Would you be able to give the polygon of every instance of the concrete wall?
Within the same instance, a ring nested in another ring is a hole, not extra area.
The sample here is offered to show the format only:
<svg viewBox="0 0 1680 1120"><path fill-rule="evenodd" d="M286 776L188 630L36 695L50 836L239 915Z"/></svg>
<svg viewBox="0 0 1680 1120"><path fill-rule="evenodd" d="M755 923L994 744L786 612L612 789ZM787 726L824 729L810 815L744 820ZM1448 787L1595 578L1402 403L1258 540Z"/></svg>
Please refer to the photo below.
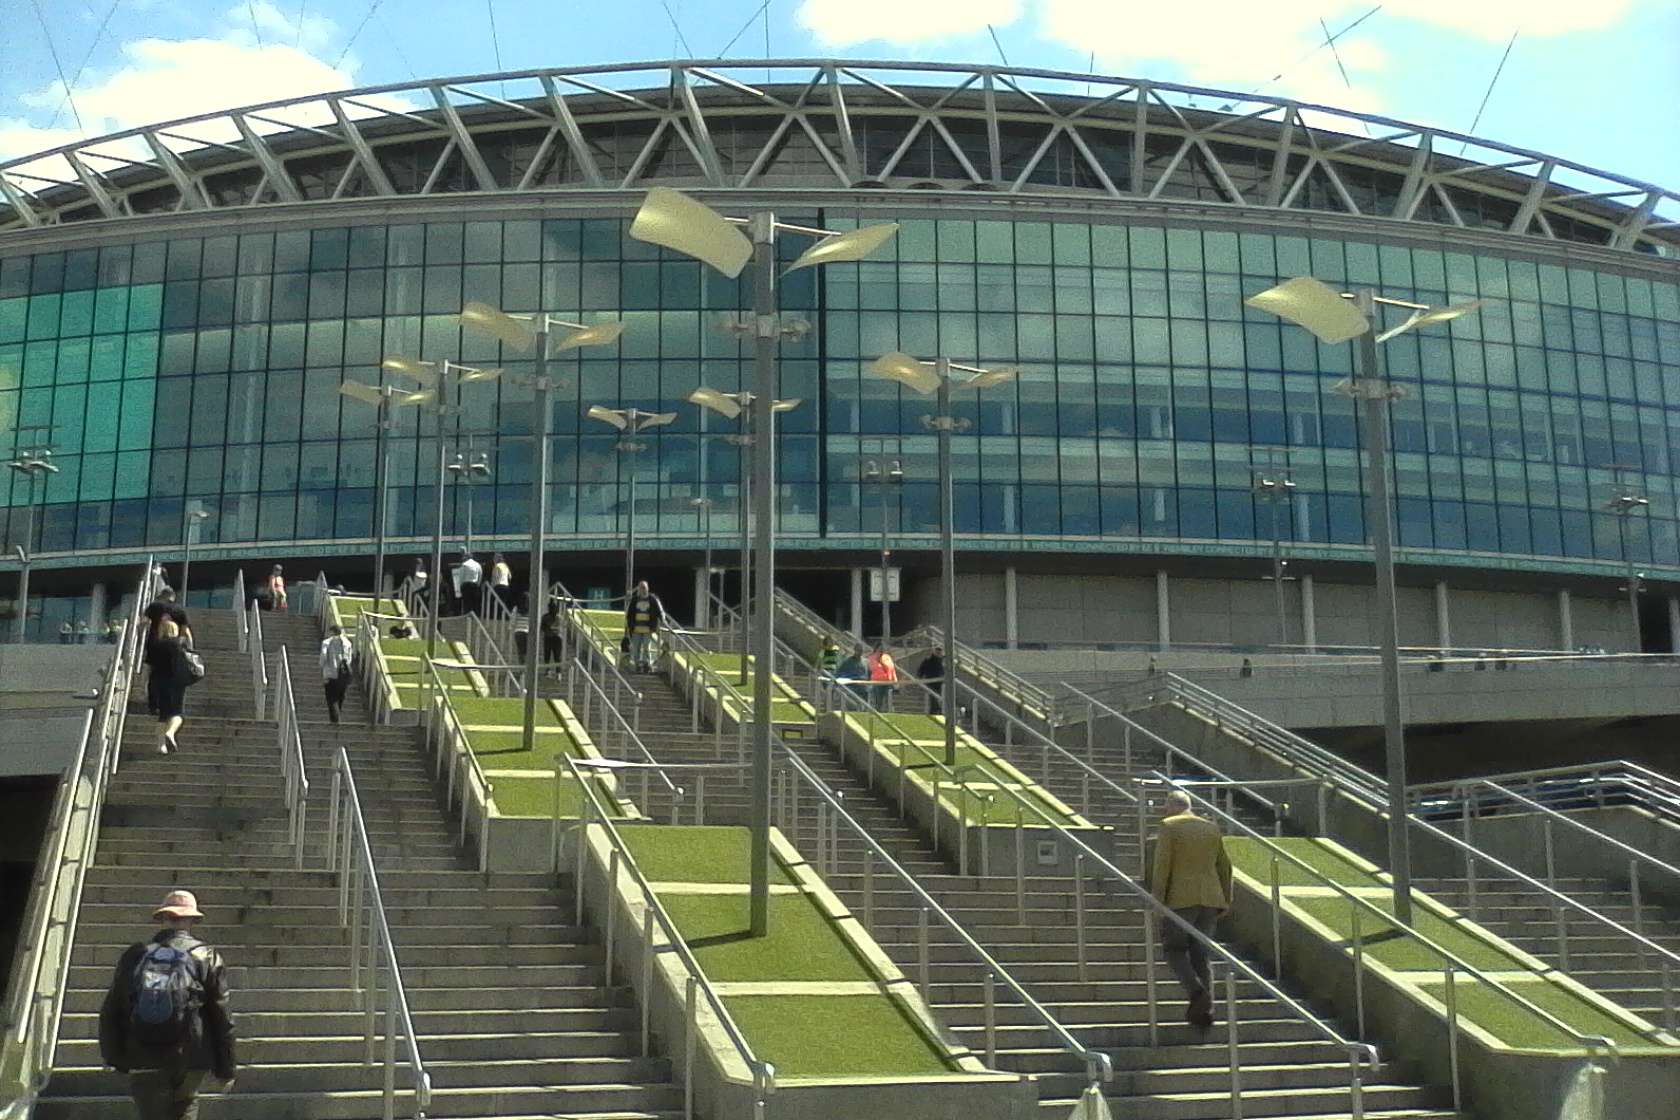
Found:
<svg viewBox="0 0 1680 1120"><path fill-rule="evenodd" d="M1017 639L1020 644L1117 644L1140 647L1159 647L1157 579L1152 575L1043 574L1017 570ZM1253 648L1277 644L1276 601L1269 582L1258 579L1192 577L1168 573L1167 594L1172 646ZM1453 587L1448 581L1446 635L1454 646L1505 649L1561 649L1564 627L1556 588L1514 591ZM1313 581L1310 602L1318 646L1370 646L1376 644L1374 587L1370 584L1319 578ZM1002 644L1009 634L1004 573L973 573L957 575L957 621L960 635L972 644ZM1631 634L1625 602L1607 590L1599 594L1578 591L1569 598L1571 644L1627 652ZM1403 645L1430 649L1443 643L1435 585L1399 587L1400 640ZM932 578L915 582L895 619L896 630L937 623L940 613L940 580ZM1308 594L1300 581L1286 583L1285 602L1289 644L1304 643Z"/></svg>

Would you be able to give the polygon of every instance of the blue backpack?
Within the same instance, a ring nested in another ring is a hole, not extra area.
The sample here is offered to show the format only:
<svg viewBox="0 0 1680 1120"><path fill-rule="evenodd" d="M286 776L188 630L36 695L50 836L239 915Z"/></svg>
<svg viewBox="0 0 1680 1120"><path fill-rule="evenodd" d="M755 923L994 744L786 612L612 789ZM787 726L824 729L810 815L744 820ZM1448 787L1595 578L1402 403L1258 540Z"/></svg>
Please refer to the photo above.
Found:
<svg viewBox="0 0 1680 1120"><path fill-rule="evenodd" d="M187 950L161 943L149 944L135 968L129 1027L136 1040L151 1046L171 1046L181 1044L189 1035L193 1015L202 1002L203 986L199 965Z"/></svg>

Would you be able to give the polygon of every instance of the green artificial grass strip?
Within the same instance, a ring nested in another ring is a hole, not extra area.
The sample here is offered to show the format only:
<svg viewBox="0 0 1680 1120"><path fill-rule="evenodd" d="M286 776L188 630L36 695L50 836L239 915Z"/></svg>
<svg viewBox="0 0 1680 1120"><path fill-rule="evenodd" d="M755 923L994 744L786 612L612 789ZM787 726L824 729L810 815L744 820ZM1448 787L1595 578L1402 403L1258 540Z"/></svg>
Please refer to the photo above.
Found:
<svg viewBox="0 0 1680 1120"><path fill-rule="evenodd" d="M944 757L944 723L936 716L910 714L889 716L861 715L850 717L875 740L876 735L883 741L878 745L901 767L908 766L908 778L930 791ZM985 749L977 746L962 733L957 743L954 769L974 767L973 780L1015 787L1023 798L1040 809L1044 817L1029 814L1028 823L1040 823L1045 818L1064 827L1086 827L1089 823L1056 802L1053 796ZM940 797L951 813L971 824L1015 824L1016 809L1014 798L1004 791L994 792L991 802L984 801L979 793L967 794L941 779Z"/></svg>
<svg viewBox="0 0 1680 1120"><path fill-rule="evenodd" d="M502 816L542 817L550 820L555 814L557 793L559 798L559 815L563 818L575 819L582 814L584 795L577 783L569 778L558 781L551 775L543 776L494 775L486 777L492 788L491 802ZM623 813L623 805L604 789L600 789L606 804L617 813Z"/></svg>
<svg viewBox="0 0 1680 1120"><path fill-rule="evenodd" d="M747 883L749 878L750 832L746 828L731 826L648 826L625 826L620 832L644 876L651 882ZM771 878L773 882L793 883L795 879L773 860Z"/></svg>
<svg viewBox="0 0 1680 1120"><path fill-rule="evenodd" d="M1473 967L1486 971L1531 971L1528 966L1487 939L1487 934L1476 926L1447 920L1426 907L1414 907L1413 928L1420 934ZM1361 936L1367 941L1365 956L1392 969L1403 971L1438 972L1448 963L1442 955L1413 937L1405 936L1370 942L1371 936L1399 928L1388 917L1379 917L1362 907L1359 919ZM1289 900L1344 939L1352 937L1353 903L1341 897L1293 896ZM1392 897L1372 895L1366 899L1386 915L1392 913Z"/></svg>
<svg viewBox="0 0 1680 1120"><path fill-rule="evenodd" d="M925 1076L956 1072L892 1000L885 997L863 996L809 997L805 996L726 996L725 1005L759 1059L773 1063L778 1077Z"/></svg>
<svg viewBox="0 0 1680 1120"><path fill-rule="evenodd" d="M802 894L771 894L767 936L749 936L749 896L745 891L733 894L688 894L660 891L659 899L709 980L716 982L741 981L872 981L875 976L809 896Z"/></svg>
<svg viewBox="0 0 1680 1120"><path fill-rule="evenodd" d="M461 724L515 729L524 727L524 699L519 697L484 697L454 693L450 701ZM560 722L550 704L545 701L536 704L535 719L537 727L559 727ZM561 737L549 736L558 744Z"/></svg>
<svg viewBox="0 0 1680 1120"><path fill-rule="evenodd" d="M1344 887L1381 885L1381 881L1372 873L1352 862L1341 853L1306 837L1281 837L1270 841L1322 874L1323 878L1287 859L1279 858L1277 870L1280 886L1323 886L1325 879ZM1271 855L1266 843L1251 837L1231 836L1225 840L1227 852L1234 866L1267 886L1271 883Z"/></svg>
<svg viewBox="0 0 1680 1120"><path fill-rule="evenodd" d="M1575 1051L1579 1044L1545 1020L1486 985L1460 976L1455 982L1455 998L1459 1015L1513 1048ZM1508 985L1524 998L1569 1025L1579 1035L1601 1035L1624 1047L1657 1047L1635 1031L1567 989L1542 981ZM1420 988L1445 1004L1445 982L1419 983Z"/></svg>
<svg viewBox="0 0 1680 1120"><path fill-rule="evenodd" d="M471 730L467 732L468 743L482 768L496 770L521 769L554 770L554 754L563 752L577 758L582 756L582 751L569 734L538 733L533 750L527 751L524 747L522 731L493 731Z"/></svg>

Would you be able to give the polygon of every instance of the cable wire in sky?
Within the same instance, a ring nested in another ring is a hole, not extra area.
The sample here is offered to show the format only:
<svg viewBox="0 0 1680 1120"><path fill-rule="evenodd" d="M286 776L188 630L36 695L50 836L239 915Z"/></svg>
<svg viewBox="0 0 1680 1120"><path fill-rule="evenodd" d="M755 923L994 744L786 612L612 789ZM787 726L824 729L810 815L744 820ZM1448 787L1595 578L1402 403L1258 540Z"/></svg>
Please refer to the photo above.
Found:
<svg viewBox="0 0 1680 1120"><path fill-rule="evenodd" d="M1368 11L1324 40L1266 81L1259 84L1247 92L1251 95L1280 80L1289 72L1327 47L1334 47L1335 42L1376 14L1382 9L1383 4L1377 4ZM1235 108L1235 102L1221 107L1223 111L1229 111Z"/></svg>
<svg viewBox="0 0 1680 1120"><path fill-rule="evenodd" d="M770 6L771 0L763 0L759 7L752 13L741 27L719 52L715 57L721 58L725 56L731 47L749 30L751 26Z"/></svg>
<svg viewBox="0 0 1680 1120"><path fill-rule="evenodd" d="M1002 45L993 26L989 22L986 26L991 38L1003 64L1006 66L1010 65L1007 55Z"/></svg>
<svg viewBox="0 0 1680 1120"><path fill-rule="evenodd" d="M87 69L97 48L105 36L111 21L122 0L112 0L112 4L107 11L75 72L66 88L66 94L64 100L60 102L47 126L49 128L56 126L58 119L70 97L70 90Z"/></svg>
<svg viewBox="0 0 1680 1120"><path fill-rule="evenodd" d="M346 42L344 48L333 64L333 69L337 70L347 56L356 40L377 12L384 0L373 0L369 10Z"/></svg>
<svg viewBox="0 0 1680 1120"><path fill-rule="evenodd" d="M504 69L499 41L495 11L495 0L486 0L489 26L494 58L497 71L501 73Z"/></svg>
<svg viewBox="0 0 1680 1120"><path fill-rule="evenodd" d="M307 10L308 0L300 0L296 29L294 39L294 48L298 48L301 42Z"/></svg>
<svg viewBox="0 0 1680 1120"><path fill-rule="evenodd" d="M689 45L674 12L667 0L660 0L661 5L664 10L684 53L690 57L694 57L692 49Z"/></svg>
<svg viewBox="0 0 1680 1120"><path fill-rule="evenodd" d="M86 131L75 103L72 89L67 77L55 43L43 14L38 0L31 0L32 6L42 29L46 43L61 85L64 90L65 100L71 110L77 129Z"/></svg>
<svg viewBox="0 0 1680 1120"><path fill-rule="evenodd" d="M1475 134L1487 106L1505 68L1521 30L1520 25L1513 32L1503 52L1468 130L1469 135ZM1467 148L1466 143L1461 148L1461 156Z"/></svg>
<svg viewBox="0 0 1680 1120"><path fill-rule="evenodd" d="M252 26L253 34L259 48L264 46L263 38L260 25L254 4L254 0L247 0L247 9Z"/></svg>

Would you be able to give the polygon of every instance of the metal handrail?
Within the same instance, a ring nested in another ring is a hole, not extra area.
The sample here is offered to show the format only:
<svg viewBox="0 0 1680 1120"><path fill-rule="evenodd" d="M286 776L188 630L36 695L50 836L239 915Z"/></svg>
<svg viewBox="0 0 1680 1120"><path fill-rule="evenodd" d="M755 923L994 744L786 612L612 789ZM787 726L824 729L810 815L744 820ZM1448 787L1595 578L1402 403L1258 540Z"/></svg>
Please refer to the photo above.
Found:
<svg viewBox="0 0 1680 1120"><path fill-rule="evenodd" d="M1339 789L1377 811L1387 811L1386 785L1370 773L1323 747L1264 718L1194 682L1167 671L1125 686L1121 702L1134 698L1147 703L1157 703L1162 696L1198 708L1218 726L1236 728L1256 742L1313 771L1333 777ZM1073 707L1100 707L1115 713L1115 707L1066 683L1062 686L1077 699Z"/></svg>
<svg viewBox="0 0 1680 1120"><path fill-rule="evenodd" d="M339 922L349 930L351 986L362 991L368 1064L374 1064L379 993L384 992L383 1120L394 1120L396 1047L399 1036L403 1039L413 1083L413 1117L422 1120L430 1103L432 1084L420 1053L418 1039L392 937L368 833L347 750L342 744L335 755L327 845L327 868L339 878Z"/></svg>
<svg viewBox="0 0 1680 1120"><path fill-rule="evenodd" d="M1580 792L1592 794L1599 807L1606 807L1606 790L1618 790L1635 799L1640 807L1671 818L1680 818L1680 781L1627 760L1603 762L1503 773L1479 780L1498 783L1504 790L1518 792L1527 787L1537 797L1543 796L1539 787L1549 784L1575 782ZM1424 802L1436 796L1456 797L1466 781L1455 779L1442 782L1414 784L1408 787L1408 797L1415 802Z"/></svg>
<svg viewBox="0 0 1680 1120"><path fill-rule="evenodd" d="M1584 915L1620 936L1632 939L1644 954L1655 953L1663 963L1665 1027L1673 1030L1675 1011L1671 969L1680 963L1680 954L1667 949L1592 908L1489 854L1429 822L1408 817L1408 825L1424 832L1463 854L1466 860L1471 916L1476 916L1475 867L1478 860L1508 876L1548 896L1552 901L1558 929L1558 959L1565 972L1570 965L1565 909ZM1218 775L1220 782L1238 789L1247 784L1229 778L1124 714L1080 693L1094 712L1100 710L1104 717L1118 721L1130 734L1141 734L1172 756L1178 755L1197 768ZM1300 783L1324 787L1332 784L1323 779L1307 776ZM1254 831L1226 810L1220 815L1236 822L1245 830ZM1427 944L1429 940L1410 930L1410 935ZM1316 870L1314 876L1325 880L1327 885L1336 886ZM1248 796L1259 800L1259 795L1245 790ZM1549 863L1551 846L1548 838L1547 849ZM1288 856L1289 862L1300 862L1292 856ZM1277 919L1274 905L1274 930Z"/></svg>
<svg viewBox="0 0 1680 1120"><path fill-rule="evenodd" d="M255 718L260 721L267 718L266 710L269 680L264 648L261 610L253 600L248 609L249 617L249 646L251 681L254 698Z"/></svg>
<svg viewBox="0 0 1680 1120"><path fill-rule="evenodd" d="M438 776L445 778L445 805L454 804L457 772L461 771L473 782L479 795L480 823L478 849L480 873L488 870L488 835L491 802L494 790L475 752L471 750L465 730L448 699L448 692L439 676L437 662L424 656L421 661L424 673L417 703L426 743L431 744L438 766ZM467 835L467 801L463 790L461 801L461 819L458 840L464 846Z"/></svg>
<svg viewBox="0 0 1680 1120"><path fill-rule="evenodd" d="M0 1042L0 1119L27 1120L54 1069L63 1004L68 988L63 979L76 940L84 880L97 848L100 816L109 782L119 768L129 700L139 668L146 629L144 611L163 583L154 561L148 556L123 633L114 648L99 702L88 711L76 749L62 774L41 843L28 897L28 908L20 924L4 1010L4 1032Z"/></svg>
<svg viewBox="0 0 1680 1120"><path fill-rule="evenodd" d="M309 785L301 741L287 647L282 646L279 651L275 679L273 708L276 722L284 798L287 808L289 841L294 851L295 867L303 868Z"/></svg>
<svg viewBox="0 0 1680 1120"><path fill-rule="evenodd" d="M1150 776L1161 788L1178 789L1227 827L1262 845L1270 856L1274 966L1281 968L1281 918L1279 865L1284 862L1306 875L1351 905L1353 911L1375 917L1377 929L1389 928L1448 962L1447 989L1451 989L1453 972L1460 972L1475 979L1567 1037L1591 1056L1601 1049L1615 1055L1619 1048L1607 1037L1581 1034L1559 1018L1413 927L1402 926L1388 911L1341 885L1307 861L1290 852L1231 813L1220 808L1217 803L1175 783L1172 778L1157 771ZM1356 916L1350 940L1354 953L1356 970L1363 970L1363 939ZM1455 1061L1453 1073L1455 1109L1463 1106ZM1359 984L1356 996L1362 1033L1364 1028L1363 984ZM1449 1031L1458 1034L1456 1007L1449 1007Z"/></svg>
<svg viewBox="0 0 1680 1120"><path fill-rule="evenodd" d="M246 612L246 597L245 583L242 569L238 569L235 574L232 594L231 607L235 628L238 653L248 654L249 622Z"/></svg>
<svg viewBox="0 0 1680 1120"><path fill-rule="evenodd" d="M1109 1055L1086 1047L996 959L875 838L843 805L843 799L795 752L776 735L785 768L798 776L816 795L827 812L834 815L833 821L819 819L818 833L824 835L842 823L865 845L865 880L862 919L865 925L872 925L873 875L876 860L912 894L925 919L929 916L952 933L960 944L976 957L989 978L1000 981L1049 1030L1059 1046L1083 1061L1089 1083L1095 1085L1113 1080L1113 1063ZM987 1024L994 1022L993 985L987 982L983 993ZM995 1032L987 1030L987 1065L996 1067ZM922 993L924 1000L928 997L927 960L925 956L921 959ZM920 939L924 952L927 940ZM832 840L826 850L833 852Z"/></svg>
<svg viewBox="0 0 1680 1120"><path fill-rule="evenodd" d="M603 685L592 676L580 660L575 657L567 664L566 679L567 691L566 702L568 707L585 728L589 728L596 713L600 714L603 734L613 736L619 748L627 748L646 763L658 765L653 755L641 738L637 729L607 694ZM661 778L673 798L680 798L684 792L661 773ZM582 702L578 700L578 691L582 691ZM644 785L643 796L645 800L646 790Z"/></svg>
<svg viewBox="0 0 1680 1120"><path fill-rule="evenodd" d="M1067 844L1082 872L1075 879L1082 884L1087 874L1101 882L1106 879L1138 900L1143 907L1203 946L1210 959L1223 962L1229 976L1247 978L1349 1056L1353 1116L1363 1116L1364 1070L1375 1070L1380 1064L1376 1048L1368 1043L1348 1039L1209 936L1197 929L1153 896L1145 886L1113 864L1106 855L1050 817L1037 801L1005 786L994 791L1014 801L1018 848L1024 848L1024 828L1045 828ZM1236 1058L1236 1015L1227 1015L1227 1027L1233 1058L1231 1065L1233 1114L1240 1115L1242 1073ZM1151 1044L1158 1044L1159 1022L1154 994L1155 976L1152 964L1145 972ZM925 751L931 769L952 785L967 790L961 767L947 768L939 757ZM1025 860L1017 857L1015 871L1017 905L1024 922L1026 913ZM695 665L721 688L740 695L702 660L696 659ZM879 713L860 698L840 690L860 710L874 714L891 725L892 714ZM1146 960L1154 961L1154 925L1146 918L1144 924ZM915 736L903 736L913 744ZM1038 820L1028 825L1029 816Z"/></svg>
<svg viewBox="0 0 1680 1120"><path fill-rule="evenodd" d="M650 1018L653 964L655 957L655 926L665 942L664 952L678 959L687 974L684 993L688 1028L683 1070L685 1093L684 1116L694 1120L694 1069L696 1057L697 998L703 998L733 1050L752 1075L759 1106L775 1087L774 1067L758 1059L721 997L707 978L687 943L637 864L602 800L598 785L586 778L570 755L562 753L556 756L582 791L582 815L572 830L575 846L575 913L583 915L587 837L591 827L599 827L608 844L606 917L608 948L607 975L611 977L611 947L616 910L613 898L622 875L627 875L643 900L643 940L642 1039L644 1054L652 1054ZM561 830L555 829L555 868L562 866Z"/></svg>

